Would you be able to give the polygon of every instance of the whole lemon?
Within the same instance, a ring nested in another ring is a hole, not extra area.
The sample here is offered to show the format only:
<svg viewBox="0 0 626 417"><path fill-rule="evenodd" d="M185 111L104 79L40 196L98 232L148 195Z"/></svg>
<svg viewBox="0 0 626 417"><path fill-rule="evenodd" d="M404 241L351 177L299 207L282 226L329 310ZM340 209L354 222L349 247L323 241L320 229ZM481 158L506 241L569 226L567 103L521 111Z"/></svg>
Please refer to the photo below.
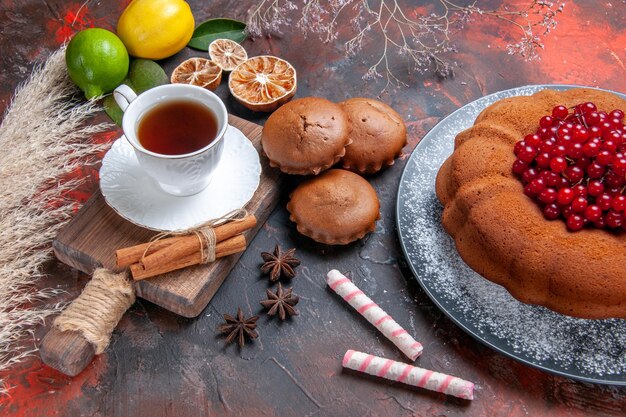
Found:
<svg viewBox="0 0 626 417"><path fill-rule="evenodd" d="M77 33L71 40L66 49L65 58L69 77L83 91L88 99L102 95L111 91L121 84L129 71L129 58L127 50L121 40L114 34L108 30L97 28L90 28Z"/></svg>
<svg viewBox="0 0 626 417"><path fill-rule="evenodd" d="M194 19L189 5L184 0L133 0L123 12L118 22L117 33L126 46L130 55L141 58L157 60L171 56L183 49L192 37L195 25Z"/></svg>

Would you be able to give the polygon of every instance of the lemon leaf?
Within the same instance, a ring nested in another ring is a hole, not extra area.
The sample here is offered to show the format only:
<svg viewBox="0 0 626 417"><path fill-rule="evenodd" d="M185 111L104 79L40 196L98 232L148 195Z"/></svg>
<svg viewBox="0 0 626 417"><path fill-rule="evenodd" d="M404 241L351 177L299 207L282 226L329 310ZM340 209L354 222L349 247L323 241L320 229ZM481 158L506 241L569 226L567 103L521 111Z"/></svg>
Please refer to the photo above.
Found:
<svg viewBox="0 0 626 417"><path fill-rule="evenodd" d="M122 83L127 85L131 88L138 94L160 85L167 84L169 80L165 72L158 64L153 61L144 59L136 59L131 62L128 75ZM107 115L120 127L122 123L123 113L117 104L112 94L103 98L102 105Z"/></svg>
<svg viewBox="0 0 626 417"><path fill-rule="evenodd" d="M230 39L236 42L242 42L247 36L245 23L237 20L224 18L210 19L202 23L196 28L188 45L193 48L198 50L207 51L210 43L217 39Z"/></svg>
<svg viewBox="0 0 626 417"><path fill-rule="evenodd" d="M167 75L160 65L151 60L143 59L134 59L130 65L128 76L132 84L134 91L138 94L140 94L147 90L157 86L169 83L169 79Z"/></svg>
<svg viewBox="0 0 626 417"><path fill-rule="evenodd" d="M123 112L117 104L112 94L108 94L110 95L105 96L102 102L103 107L106 113L111 119L116 124L121 127L122 125Z"/></svg>

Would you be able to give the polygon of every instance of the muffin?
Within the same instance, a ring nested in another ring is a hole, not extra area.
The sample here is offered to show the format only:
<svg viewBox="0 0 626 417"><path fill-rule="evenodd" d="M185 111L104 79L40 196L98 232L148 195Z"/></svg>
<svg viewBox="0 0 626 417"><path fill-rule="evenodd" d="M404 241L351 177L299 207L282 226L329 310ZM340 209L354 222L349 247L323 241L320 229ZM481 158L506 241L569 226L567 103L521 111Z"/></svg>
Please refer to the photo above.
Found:
<svg viewBox="0 0 626 417"><path fill-rule="evenodd" d="M340 106L322 98L309 97L292 101L282 106L269 117L263 129L261 142L264 154L268 157L271 166L276 167L287 174L306 175L312 174L316 175L338 162L345 153L345 147L350 143L347 117Z"/></svg>
<svg viewBox="0 0 626 417"><path fill-rule="evenodd" d="M376 100L365 98L352 98L339 103L345 112L349 121L349 135L352 142L346 149L346 153L342 160L343 168L362 174L370 174L378 171L393 164L396 157L400 155L402 148L407 144L407 132L405 124L399 114L388 105Z"/></svg>
<svg viewBox="0 0 626 417"><path fill-rule="evenodd" d="M331 169L316 177L302 183L291 194L287 208L290 213L290 219L296 223L298 231L318 242L326 244L346 244L362 238L368 233L375 230L375 223L380 217L379 212L380 206L378 198L374 189L364 178L352 172L340 169Z"/></svg>

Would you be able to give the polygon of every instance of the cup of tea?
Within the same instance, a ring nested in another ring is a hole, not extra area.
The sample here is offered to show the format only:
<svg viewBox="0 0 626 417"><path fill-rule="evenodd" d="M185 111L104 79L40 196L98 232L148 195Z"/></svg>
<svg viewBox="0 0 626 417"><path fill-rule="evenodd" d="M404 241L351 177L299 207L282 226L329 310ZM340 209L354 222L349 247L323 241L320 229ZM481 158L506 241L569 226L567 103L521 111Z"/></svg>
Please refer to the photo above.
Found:
<svg viewBox="0 0 626 417"><path fill-rule="evenodd" d="M116 88L113 93L115 100L124 113L122 121L122 127L126 138L133 147L140 165L150 177L154 179L164 192L177 196L188 196L198 193L208 186L212 174L219 162L223 150L224 138L228 125L228 115L225 105L217 95L203 88L185 84L173 84L158 86L138 95L128 86L123 84Z"/></svg>

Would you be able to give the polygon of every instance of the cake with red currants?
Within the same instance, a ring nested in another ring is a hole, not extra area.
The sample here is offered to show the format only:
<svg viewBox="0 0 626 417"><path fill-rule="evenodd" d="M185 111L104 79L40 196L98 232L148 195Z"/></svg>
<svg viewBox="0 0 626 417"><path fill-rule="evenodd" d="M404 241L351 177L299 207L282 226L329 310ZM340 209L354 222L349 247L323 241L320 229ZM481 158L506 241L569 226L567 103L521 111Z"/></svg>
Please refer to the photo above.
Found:
<svg viewBox="0 0 626 417"><path fill-rule="evenodd" d="M626 129L624 125L625 100L611 93L592 89L577 88L564 91L544 90L531 96L514 97L498 101L481 112L473 126L457 135L454 152L443 164L437 176L436 193L443 206L442 225L454 239L457 249L465 262L482 276L504 287L520 301L544 306L561 313L582 318L626 318Z"/></svg>

